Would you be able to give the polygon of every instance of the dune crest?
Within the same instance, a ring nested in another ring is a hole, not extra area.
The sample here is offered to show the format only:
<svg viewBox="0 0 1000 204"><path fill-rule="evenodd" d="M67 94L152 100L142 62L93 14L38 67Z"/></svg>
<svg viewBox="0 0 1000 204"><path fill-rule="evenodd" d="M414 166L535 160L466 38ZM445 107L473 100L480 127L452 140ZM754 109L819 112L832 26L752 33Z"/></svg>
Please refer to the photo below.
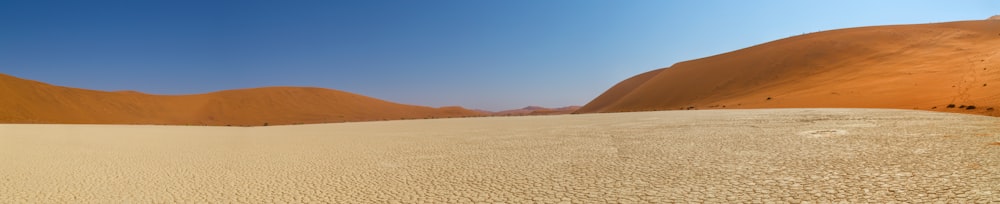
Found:
<svg viewBox="0 0 1000 204"><path fill-rule="evenodd" d="M827 31L791 37L705 58L677 63L669 68L659 69L635 76L619 83L580 109L577 113L614 112L690 109L824 107L917 109L1000 116L1000 87L1000 21L982 20L927 24L862 27Z"/></svg>
<svg viewBox="0 0 1000 204"><path fill-rule="evenodd" d="M272 87L219 91L210 93L187 95L152 95L134 91L107 92L56 86L0 74L0 112L0 123L49 123L72 124L150 124L173 125L229 125L250 126L319 123L453 117L477 116L482 114L459 107L449 107L435 108L400 104L351 93L330 89L303 87Z"/></svg>

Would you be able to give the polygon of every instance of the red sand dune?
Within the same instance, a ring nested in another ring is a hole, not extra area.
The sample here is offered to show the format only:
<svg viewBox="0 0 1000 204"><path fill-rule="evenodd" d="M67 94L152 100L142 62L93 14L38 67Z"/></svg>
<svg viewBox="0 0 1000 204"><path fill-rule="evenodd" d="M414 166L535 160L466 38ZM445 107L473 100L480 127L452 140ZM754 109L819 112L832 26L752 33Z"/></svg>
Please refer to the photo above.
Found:
<svg viewBox="0 0 1000 204"><path fill-rule="evenodd" d="M448 107L436 108L399 104L341 91L318 88L292 87L273 87L222 91L196 95L153 95L132 91L107 92L56 86L0 74L0 123L57 123L80 124L158 124L181 125L272 125L404 119L477 116L482 114L459 107Z"/></svg>
<svg viewBox="0 0 1000 204"><path fill-rule="evenodd" d="M580 106L569 106L558 108L548 108L537 106L527 106L527 107L519 109L508 110L490 113L494 116L512 116L535 115L550 115L565 114L569 114L574 112L580 108Z"/></svg>
<svg viewBox="0 0 1000 204"><path fill-rule="evenodd" d="M828 107L918 109L1000 116L1000 81L1000 20L982 20L928 24L863 27L834 30L791 37L705 58L678 63L668 68L655 70L635 76L619 83L576 112L579 113L690 109Z"/></svg>

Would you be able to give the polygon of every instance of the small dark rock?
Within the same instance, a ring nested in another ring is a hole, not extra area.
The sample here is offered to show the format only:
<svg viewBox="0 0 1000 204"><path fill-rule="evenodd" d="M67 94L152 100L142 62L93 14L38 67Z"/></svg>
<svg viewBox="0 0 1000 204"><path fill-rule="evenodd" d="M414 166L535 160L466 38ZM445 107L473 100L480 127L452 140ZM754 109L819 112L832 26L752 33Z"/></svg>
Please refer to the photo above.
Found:
<svg viewBox="0 0 1000 204"><path fill-rule="evenodd" d="M945 107L948 108L954 108L957 106L954 104L949 104Z"/></svg>
<svg viewBox="0 0 1000 204"><path fill-rule="evenodd" d="M966 107L967 110L971 110L976 109L976 106L971 105Z"/></svg>

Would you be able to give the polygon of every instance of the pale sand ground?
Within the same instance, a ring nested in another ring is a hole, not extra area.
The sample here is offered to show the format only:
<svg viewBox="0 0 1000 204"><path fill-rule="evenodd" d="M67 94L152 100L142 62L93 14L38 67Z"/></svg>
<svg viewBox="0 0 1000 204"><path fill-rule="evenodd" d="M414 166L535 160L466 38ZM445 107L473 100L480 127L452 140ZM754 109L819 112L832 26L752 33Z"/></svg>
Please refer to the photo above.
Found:
<svg viewBox="0 0 1000 204"><path fill-rule="evenodd" d="M215 127L81 125L0 125L0 203L239 202L243 203L292 202L494 202L522 203L529 202L662 202L845 201L849 202L926 201L976 202L1000 201L1000 147L989 143L1000 142L1000 118L916 111L841 109L779 109L771 110L720 110L421 120L243 128Z"/></svg>

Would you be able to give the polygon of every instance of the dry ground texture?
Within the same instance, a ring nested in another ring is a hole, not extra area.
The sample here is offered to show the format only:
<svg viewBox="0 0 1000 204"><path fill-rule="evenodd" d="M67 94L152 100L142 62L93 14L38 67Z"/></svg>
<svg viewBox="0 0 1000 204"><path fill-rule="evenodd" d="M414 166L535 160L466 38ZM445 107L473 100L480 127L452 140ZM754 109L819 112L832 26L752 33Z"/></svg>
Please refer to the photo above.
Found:
<svg viewBox="0 0 1000 204"><path fill-rule="evenodd" d="M317 203L336 202L357 203L380 202L426 203L454 202L559 203L728 202L913 202L942 201L968 203L1000 202L1000 144L1000 118L920 111L868 109L761 109L647 112L521 117L473 118L258 127L119 126L115 125L0 125L0 203L115 203L186 202Z"/></svg>

